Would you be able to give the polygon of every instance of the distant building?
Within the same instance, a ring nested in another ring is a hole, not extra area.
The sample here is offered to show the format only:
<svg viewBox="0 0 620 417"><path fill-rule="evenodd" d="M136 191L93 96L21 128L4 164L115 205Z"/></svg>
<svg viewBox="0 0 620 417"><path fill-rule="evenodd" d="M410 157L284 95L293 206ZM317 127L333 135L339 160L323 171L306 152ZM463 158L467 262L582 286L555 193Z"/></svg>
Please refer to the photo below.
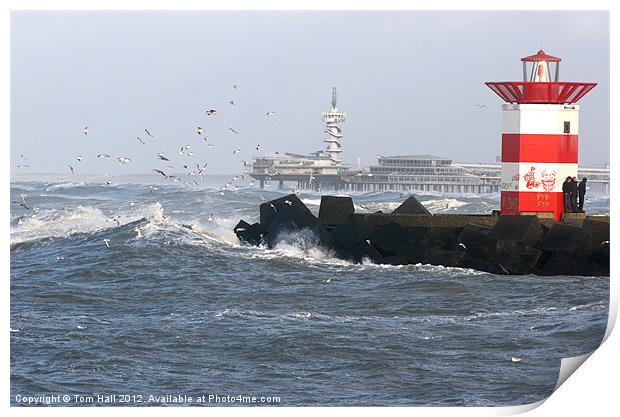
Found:
<svg viewBox="0 0 620 417"><path fill-rule="evenodd" d="M477 174L462 166L453 164L452 160L445 158L429 155L402 155L398 156L378 156L378 165L372 165L368 169L346 179L352 190L368 190L429 191L455 193L489 193L499 191L500 179L499 175L491 176Z"/></svg>

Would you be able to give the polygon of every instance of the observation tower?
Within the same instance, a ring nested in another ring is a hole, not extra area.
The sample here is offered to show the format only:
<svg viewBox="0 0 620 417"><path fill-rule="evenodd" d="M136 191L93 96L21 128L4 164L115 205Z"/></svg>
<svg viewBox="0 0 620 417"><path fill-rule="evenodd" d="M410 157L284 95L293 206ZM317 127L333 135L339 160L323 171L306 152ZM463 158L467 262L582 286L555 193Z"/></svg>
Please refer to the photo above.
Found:
<svg viewBox="0 0 620 417"><path fill-rule="evenodd" d="M341 154L342 152L340 140L342 137L341 130L338 124L346 120L346 112L340 112L337 107L337 97L336 88L333 86L332 95L331 107L330 111L322 113L323 121L326 122L326 129L325 131L328 135L324 141L328 144L325 152L331 159L333 165L340 165L342 162Z"/></svg>

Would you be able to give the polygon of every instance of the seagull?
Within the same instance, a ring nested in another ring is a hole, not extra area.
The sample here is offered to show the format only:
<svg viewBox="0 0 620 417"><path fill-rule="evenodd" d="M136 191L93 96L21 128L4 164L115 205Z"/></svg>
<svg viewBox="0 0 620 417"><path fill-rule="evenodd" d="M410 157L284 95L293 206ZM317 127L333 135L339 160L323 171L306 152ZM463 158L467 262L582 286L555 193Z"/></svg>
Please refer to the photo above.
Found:
<svg viewBox="0 0 620 417"><path fill-rule="evenodd" d="M57 256L57 261L64 260L64 257L62 256Z"/></svg>
<svg viewBox="0 0 620 417"><path fill-rule="evenodd" d="M236 106L236 102L233 100L229 101L230 104L234 106L235 104Z"/></svg>
<svg viewBox="0 0 620 417"><path fill-rule="evenodd" d="M160 160L169 161L169 159L165 157L162 153L158 153L158 155L156 156L158 156Z"/></svg>
<svg viewBox="0 0 620 417"><path fill-rule="evenodd" d="M98 153L97 158L110 158L110 155L106 154L99 154Z"/></svg>
<svg viewBox="0 0 620 417"><path fill-rule="evenodd" d="M261 145L259 144L256 145L256 150L260 150L259 149Z"/></svg>
<svg viewBox="0 0 620 417"><path fill-rule="evenodd" d="M233 87L233 89L237 89L240 87L236 84L234 84Z"/></svg>
<svg viewBox="0 0 620 417"><path fill-rule="evenodd" d="M136 238L144 237L143 236L141 230L137 225L134 230L137 234Z"/></svg>
<svg viewBox="0 0 620 417"><path fill-rule="evenodd" d="M209 214L208 221L214 221L215 217L215 216L213 212Z"/></svg>
<svg viewBox="0 0 620 417"><path fill-rule="evenodd" d="M81 162L83 158L81 155L78 155L77 160L79 162Z"/></svg>
<svg viewBox="0 0 620 417"><path fill-rule="evenodd" d="M134 207L136 203L132 201L129 201L128 206L129 207L131 208Z"/></svg>
<svg viewBox="0 0 620 417"><path fill-rule="evenodd" d="M87 136L88 134L88 128L86 125L84 128L84 135Z"/></svg>
<svg viewBox="0 0 620 417"><path fill-rule="evenodd" d="M142 144L145 144L144 140L142 140L138 135L137 140L138 141Z"/></svg>
<svg viewBox="0 0 620 417"><path fill-rule="evenodd" d="M107 179L109 180L106 180L106 182L105 186L108 187L111 185L111 180Z"/></svg>
<svg viewBox="0 0 620 417"><path fill-rule="evenodd" d="M260 193L260 195L261 201L265 201L266 199L263 193Z"/></svg>
<svg viewBox="0 0 620 417"><path fill-rule="evenodd" d="M111 239L106 239L108 238L102 240L104 241L104 242L109 249L110 246L109 244L110 240Z"/></svg>
<svg viewBox="0 0 620 417"><path fill-rule="evenodd" d="M522 359L517 357L511 357L511 361L514 363L518 363L522 361Z"/></svg>
<svg viewBox="0 0 620 417"><path fill-rule="evenodd" d="M366 243L370 245L371 243L372 242L368 239L366 239L365 242Z"/></svg>
<svg viewBox="0 0 620 417"><path fill-rule="evenodd" d="M161 191L162 189L161 187L150 185L149 188L151 192L156 191Z"/></svg>
<svg viewBox="0 0 620 417"><path fill-rule="evenodd" d="M275 204L269 203L269 207L270 205L274 210L277 214L277 210L275 206L273 205Z"/></svg>
<svg viewBox="0 0 620 417"><path fill-rule="evenodd" d="M204 129L203 128L199 126L199 127L196 128L196 132L198 135L202 135L204 133Z"/></svg>
<svg viewBox="0 0 620 417"><path fill-rule="evenodd" d="M144 130L147 135L151 137L153 137L153 135L148 131L149 130L145 128Z"/></svg>
<svg viewBox="0 0 620 417"><path fill-rule="evenodd" d="M116 223L119 228L121 227L121 224L119 218L121 216L116 216L118 217L114 217L110 219L108 219L108 221L112 221Z"/></svg>
<svg viewBox="0 0 620 417"><path fill-rule="evenodd" d="M120 164L125 164L131 161L131 159L123 156L124 157L118 157L117 159Z"/></svg>
<svg viewBox="0 0 620 417"><path fill-rule="evenodd" d="M234 156L235 155L241 153L241 149L237 148L238 149L234 149L232 152Z"/></svg>
<svg viewBox="0 0 620 417"><path fill-rule="evenodd" d="M275 114L275 112L271 111L270 111L266 113L266 117L267 115L268 117Z"/></svg>
<svg viewBox="0 0 620 417"><path fill-rule="evenodd" d="M239 134L237 133L239 132L234 129L229 127L229 130L234 133L237 134Z"/></svg>
<svg viewBox="0 0 620 417"><path fill-rule="evenodd" d="M22 160L26 160L26 157L21 153L20 152L20 157Z"/></svg>
<svg viewBox="0 0 620 417"><path fill-rule="evenodd" d="M461 248L466 249L466 245L463 243L459 243L458 246L463 247Z"/></svg>
<svg viewBox="0 0 620 417"><path fill-rule="evenodd" d="M70 169L72 174L74 174L74 168L70 165L68 165L69 169Z"/></svg>
<svg viewBox="0 0 620 417"><path fill-rule="evenodd" d="M292 206L293 203L291 201L287 200L285 200L284 203L290 206Z"/></svg>
<svg viewBox="0 0 620 417"><path fill-rule="evenodd" d="M30 208L26 205L25 201L21 202L17 201L13 201L14 204L18 204L19 205L25 209L27 210L31 210L31 208Z"/></svg>
<svg viewBox="0 0 620 417"><path fill-rule="evenodd" d="M166 173L158 169L153 169L152 171L160 174L165 177L167 177L167 175L165 174Z"/></svg>
<svg viewBox="0 0 620 417"><path fill-rule="evenodd" d="M485 108L488 106L484 104L476 104L476 107L480 108L478 109Z"/></svg>
<svg viewBox="0 0 620 417"><path fill-rule="evenodd" d="M331 283L331 278L332 277L328 278L325 282L326 283Z"/></svg>
<svg viewBox="0 0 620 417"><path fill-rule="evenodd" d="M209 109L211 110L207 110L206 113L209 116L216 115L217 113L218 112L214 109Z"/></svg>
<svg viewBox="0 0 620 417"><path fill-rule="evenodd" d="M16 168L29 168L30 166L26 164L21 164L16 166L18 167Z"/></svg>

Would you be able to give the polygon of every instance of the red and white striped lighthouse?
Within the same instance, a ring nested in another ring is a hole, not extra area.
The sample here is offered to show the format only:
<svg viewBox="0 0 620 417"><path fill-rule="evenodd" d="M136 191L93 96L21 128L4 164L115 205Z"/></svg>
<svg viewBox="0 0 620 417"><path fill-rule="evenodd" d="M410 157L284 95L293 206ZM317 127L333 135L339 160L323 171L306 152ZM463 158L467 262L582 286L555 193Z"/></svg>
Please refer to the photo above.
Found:
<svg viewBox="0 0 620 417"><path fill-rule="evenodd" d="M506 102L502 107L503 121L502 125L501 214L526 214L543 216L552 214L556 221L560 221L564 208L562 185L567 177L576 177L578 168L578 155L579 107L575 103L596 86L596 83L572 82L559 82L559 68L560 58L548 55L541 49L537 54L523 58L523 82L486 82L488 86Z"/></svg>

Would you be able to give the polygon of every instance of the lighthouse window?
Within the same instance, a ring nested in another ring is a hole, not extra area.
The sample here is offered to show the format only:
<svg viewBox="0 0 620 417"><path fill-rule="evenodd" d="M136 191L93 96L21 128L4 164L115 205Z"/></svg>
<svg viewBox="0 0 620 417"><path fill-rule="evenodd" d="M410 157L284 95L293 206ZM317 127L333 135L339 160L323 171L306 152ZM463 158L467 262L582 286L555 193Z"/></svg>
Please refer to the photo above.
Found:
<svg viewBox="0 0 620 417"><path fill-rule="evenodd" d="M565 121L564 124L564 133L566 134L570 133L570 121Z"/></svg>

